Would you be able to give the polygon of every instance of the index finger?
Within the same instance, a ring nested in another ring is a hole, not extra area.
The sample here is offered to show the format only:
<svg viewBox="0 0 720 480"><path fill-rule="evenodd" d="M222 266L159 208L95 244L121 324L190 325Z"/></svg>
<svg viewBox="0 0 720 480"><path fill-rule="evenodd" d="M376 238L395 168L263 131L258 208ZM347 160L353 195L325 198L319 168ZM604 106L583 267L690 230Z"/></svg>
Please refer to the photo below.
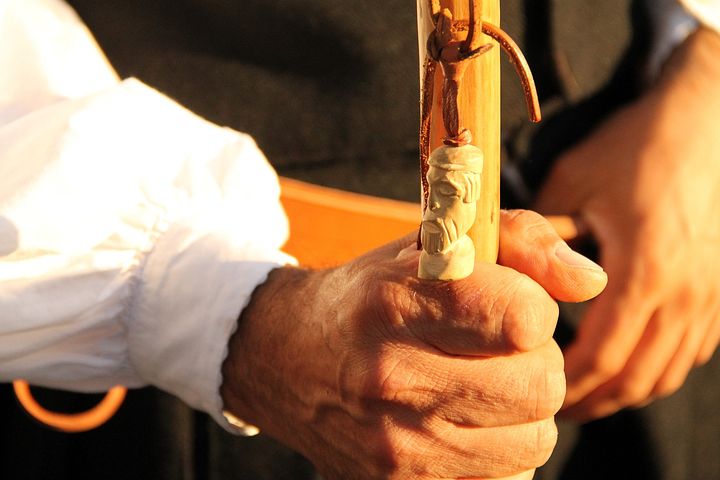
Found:
<svg viewBox="0 0 720 480"><path fill-rule="evenodd" d="M507 267L485 263L477 263L471 277L455 281L431 281L414 278L408 280L410 291L404 292L395 291L392 285L383 294L392 296L399 310L385 312L390 317L394 316L417 338L443 352L453 355L503 355L532 350L544 344L551 339L557 322L558 310L557 304L543 288L530 278ZM412 298L412 302L403 304L408 296Z"/></svg>
<svg viewBox="0 0 720 480"><path fill-rule="evenodd" d="M550 340L557 322L558 308L556 303L543 287L528 276L508 267L487 263L476 263L474 271L469 277L454 281L424 280L417 277L419 254L413 245L399 252L398 247L407 243L407 236L399 244L383 247L342 267L344 283L350 278L357 282L354 291L361 292L372 324L382 326L378 331L385 336L389 331L394 335L410 336L440 351L453 355L502 355L535 349Z"/></svg>
<svg viewBox="0 0 720 480"><path fill-rule="evenodd" d="M653 299L646 296L643 291L635 286L631 275L611 275L608 287L590 306L581 322L576 338L565 353L568 388L565 405L574 405L602 384L621 372L641 338L655 306Z"/></svg>

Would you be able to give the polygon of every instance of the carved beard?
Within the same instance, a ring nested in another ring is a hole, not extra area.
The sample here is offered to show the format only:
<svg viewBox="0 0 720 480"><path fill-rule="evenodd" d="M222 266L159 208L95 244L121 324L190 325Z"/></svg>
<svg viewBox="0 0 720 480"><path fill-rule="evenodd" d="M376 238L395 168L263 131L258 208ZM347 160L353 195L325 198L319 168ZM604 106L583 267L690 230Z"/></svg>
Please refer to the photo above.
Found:
<svg viewBox="0 0 720 480"><path fill-rule="evenodd" d="M422 225L421 238L423 249L430 254L436 254L443 253L453 245L458 240L458 230L456 222L452 219L434 218L423 221Z"/></svg>

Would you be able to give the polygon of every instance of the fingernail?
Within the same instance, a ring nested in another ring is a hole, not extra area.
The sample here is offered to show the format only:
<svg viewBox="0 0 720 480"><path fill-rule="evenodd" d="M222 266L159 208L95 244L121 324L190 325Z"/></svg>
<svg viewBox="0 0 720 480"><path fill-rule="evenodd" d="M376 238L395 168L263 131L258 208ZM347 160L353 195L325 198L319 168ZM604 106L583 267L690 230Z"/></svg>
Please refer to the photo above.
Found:
<svg viewBox="0 0 720 480"><path fill-rule="evenodd" d="M603 271L602 267L586 257L571 249L568 245L563 242L558 245L555 252L557 258L569 266L576 267L586 268L597 271Z"/></svg>

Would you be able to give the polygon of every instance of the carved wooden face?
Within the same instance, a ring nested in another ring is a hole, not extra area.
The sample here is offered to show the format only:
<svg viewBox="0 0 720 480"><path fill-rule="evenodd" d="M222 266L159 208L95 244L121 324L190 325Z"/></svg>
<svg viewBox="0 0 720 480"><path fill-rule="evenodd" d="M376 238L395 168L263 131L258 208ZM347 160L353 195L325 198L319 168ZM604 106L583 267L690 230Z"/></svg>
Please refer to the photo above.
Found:
<svg viewBox="0 0 720 480"><path fill-rule="evenodd" d="M476 173L462 170L451 170L430 166L427 175L429 187L428 205L423 218L422 231L422 239L423 247L426 252L434 254L446 252L461 237L466 234L475 221L476 211L476 202L479 195L480 175Z"/></svg>

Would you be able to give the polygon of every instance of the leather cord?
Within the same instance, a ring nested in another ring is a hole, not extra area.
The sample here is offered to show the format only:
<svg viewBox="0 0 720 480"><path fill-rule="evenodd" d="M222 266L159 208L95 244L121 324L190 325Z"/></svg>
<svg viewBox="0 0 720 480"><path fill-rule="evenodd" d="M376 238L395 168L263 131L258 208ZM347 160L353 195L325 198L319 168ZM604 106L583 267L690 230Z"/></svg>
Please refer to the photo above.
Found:
<svg viewBox="0 0 720 480"><path fill-rule="evenodd" d="M419 135L420 165L422 192L422 209L424 213L427 206L429 191L427 179L434 93L434 82L438 62L441 66L443 74L442 101L442 115L447 136L443 141L446 145L460 146L472 143L472 133L461 126L461 120L458 105L458 96L463 76L470 62L490 49L492 44L482 44L481 32L496 41L508 55L518 74L522 85L530 120L535 123L541 121L541 112L534 80L528 64L521 50L508 34L498 27L481 20L481 0L469 0L470 20L454 20L452 12L447 9L441 9L439 0L429 0L434 28L426 42L427 54L423 68L423 77L421 89L421 117ZM453 35L467 29L467 34L463 42L453 41ZM418 251L422 247L419 233L417 244Z"/></svg>

